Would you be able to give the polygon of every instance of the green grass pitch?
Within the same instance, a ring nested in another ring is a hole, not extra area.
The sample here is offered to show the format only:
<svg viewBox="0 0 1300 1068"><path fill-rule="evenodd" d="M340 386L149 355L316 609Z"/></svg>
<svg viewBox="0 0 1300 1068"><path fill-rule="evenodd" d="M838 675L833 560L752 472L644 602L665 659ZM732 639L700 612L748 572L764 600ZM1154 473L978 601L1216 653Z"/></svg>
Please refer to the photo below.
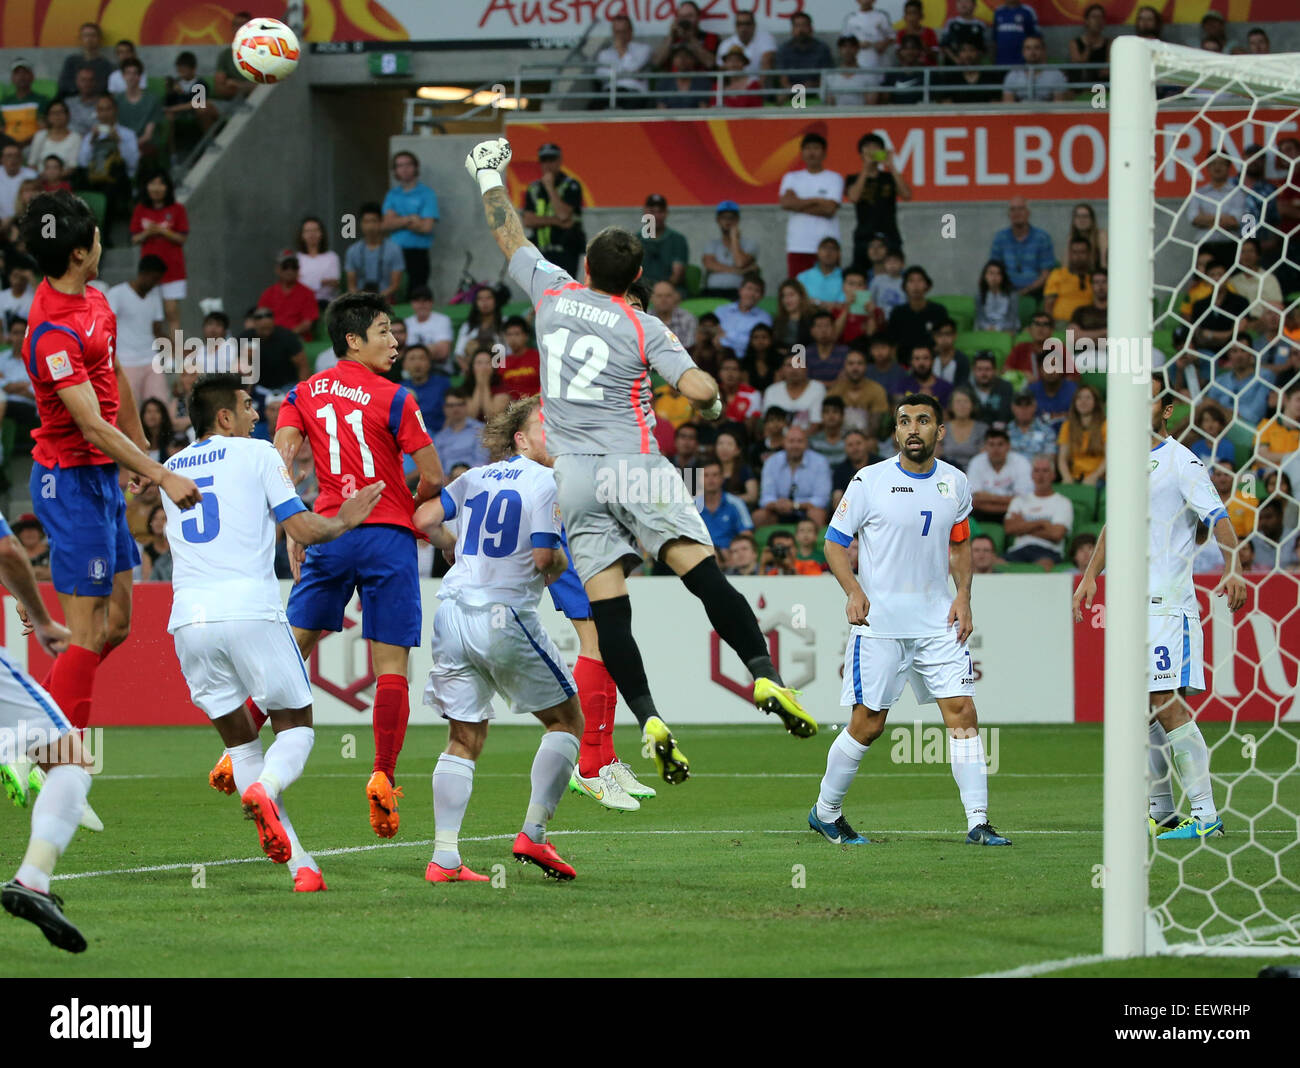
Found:
<svg viewBox="0 0 1300 1068"><path fill-rule="evenodd" d="M637 754L634 730L619 729L621 752L661 793L635 814L614 813L567 793L551 826L555 846L578 870L577 881L558 885L509 855L528 797L528 770L540 731L506 723L491 730L461 841L466 862L486 875L501 864L506 884L431 885L422 880L433 837L430 774L445 741L445 728L411 728L398 770L406 794L399 837L383 843L369 829L364 791L371 749L369 724L354 728L321 727L307 773L285 798L305 847L316 852L330 889L320 895L293 894L287 870L266 862L236 800L211 791L205 777L221 746L210 728L115 728L105 733L103 768L90 797L108 828L99 836L80 831L64 857L54 887L89 940L89 950L76 958L51 948L35 928L0 914L0 941L10 974L36 976L420 975L681 975L964 976L1098 953L1101 927L1101 732L1099 726L1003 727L990 792L993 823L1015 840L1012 849L966 847L964 818L948 765L893 763L888 732L868 756L845 804L851 822L878 844L837 849L805 826L833 732L799 742L773 726L680 728L679 741L692 760L693 778L679 788L659 784ZM1163 958L1075 967L1067 975L1249 976L1266 962L1239 959ZM1259 839L1276 848L1294 840L1300 775L1281 778L1280 808L1263 816ZM0 867L6 878L15 870L28 836L29 814L4 806ZM1221 878L1222 862L1181 843L1187 878ZM1243 810L1264 811L1267 779L1244 778L1233 799ZM1295 733L1255 756L1257 767L1291 767ZM1216 773L1237 772L1248 764L1229 743L1216 749ZM1237 871L1257 874L1273 860L1247 847L1237 856ZM1153 894L1169 888L1173 861L1153 868ZM1227 890L1219 907L1252 912L1245 894ZM1195 923L1201 898L1190 894L1178 915ZM346 734L356 736L356 757L344 757Z"/></svg>

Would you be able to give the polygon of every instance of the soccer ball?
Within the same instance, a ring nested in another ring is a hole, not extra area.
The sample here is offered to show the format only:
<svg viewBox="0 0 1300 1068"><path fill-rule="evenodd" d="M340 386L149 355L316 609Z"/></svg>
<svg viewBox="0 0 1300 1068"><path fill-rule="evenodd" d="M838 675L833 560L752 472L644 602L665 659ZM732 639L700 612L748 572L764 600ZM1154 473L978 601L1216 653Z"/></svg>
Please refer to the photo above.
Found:
<svg viewBox="0 0 1300 1068"><path fill-rule="evenodd" d="M299 63L300 49L297 37L289 26L273 18L257 18L248 22L237 31L231 46L235 66L246 79L259 83L275 83L283 80L293 73Z"/></svg>

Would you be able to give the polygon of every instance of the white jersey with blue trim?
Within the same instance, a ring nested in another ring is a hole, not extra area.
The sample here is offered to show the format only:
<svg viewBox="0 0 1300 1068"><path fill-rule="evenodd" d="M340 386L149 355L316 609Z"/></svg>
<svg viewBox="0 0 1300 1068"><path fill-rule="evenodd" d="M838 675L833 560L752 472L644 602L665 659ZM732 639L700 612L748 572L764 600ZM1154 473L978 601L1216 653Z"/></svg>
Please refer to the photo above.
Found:
<svg viewBox="0 0 1300 1068"><path fill-rule="evenodd" d="M198 504L182 512L165 494L161 497L167 520L167 534L173 561L173 606L168 626L169 633L188 624L225 620L286 620L279 585L274 572L275 524L307 508L298 495L291 477L272 443L252 438L213 436L193 443L164 462L167 468L192 478L204 496Z"/></svg>
<svg viewBox="0 0 1300 1068"><path fill-rule="evenodd" d="M1196 535L1199 522L1206 522L1211 528L1227 513L1203 463L1187 447L1167 436L1163 442L1151 451L1149 459L1149 615L1199 615L1194 586L1192 564L1197 552Z"/></svg>
<svg viewBox="0 0 1300 1068"><path fill-rule="evenodd" d="M501 603L518 608L535 609L546 585L532 558L532 548L560 548L561 515L556 500L554 471L524 456L518 456L467 471L443 489L441 496L445 518L459 520L454 564L440 585L439 598L479 606Z"/></svg>
<svg viewBox="0 0 1300 1068"><path fill-rule="evenodd" d="M831 520L826 537L847 548L856 535L859 547L858 580L870 603L866 627L854 626L852 631L868 637L893 638L919 638L945 635L954 592L949 581L949 547L953 528L968 518L973 506L966 474L944 461L935 460L927 475L908 472L897 459L863 468L853 477Z"/></svg>

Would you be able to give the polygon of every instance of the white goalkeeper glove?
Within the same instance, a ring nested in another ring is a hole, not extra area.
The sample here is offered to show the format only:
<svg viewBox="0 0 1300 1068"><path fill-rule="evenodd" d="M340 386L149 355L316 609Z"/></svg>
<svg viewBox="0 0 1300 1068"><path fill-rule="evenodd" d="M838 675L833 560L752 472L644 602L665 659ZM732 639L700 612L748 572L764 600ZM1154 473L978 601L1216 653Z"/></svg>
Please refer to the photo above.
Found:
<svg viewBox="0 0 1300 1068"><path fill-rule="evenodd" d="M708 408L702 409L701 414L703 418L709 421L715 421L720 418L723 411L723 407L721 394L718 394Z"/></svg>
<svg viewBox="0 0 1300 1068"><path fill-rule="evenodd" d="M467 156L465 162L466 168L471 177L475 178L482 194L492 189L504 187L503 173L512 156L511 146L505 138L499 138L479 143Z"/></svg>

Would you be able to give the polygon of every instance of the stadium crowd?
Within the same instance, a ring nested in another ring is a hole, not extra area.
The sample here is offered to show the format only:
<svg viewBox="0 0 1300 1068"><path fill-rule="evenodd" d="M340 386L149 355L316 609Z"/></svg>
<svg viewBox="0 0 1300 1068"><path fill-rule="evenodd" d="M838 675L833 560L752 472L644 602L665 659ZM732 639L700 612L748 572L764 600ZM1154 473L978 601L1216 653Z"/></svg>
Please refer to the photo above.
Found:
<svg viewBox="0 0 1300 1068"><path fill-rule="evenodd" d="M779 205L788 215L784 236L743 227L741 205L730 199L716 205L717 234L694 254L658 191L643 199L655 235L646 239L642 301L722 385L724 420L706 424L671 386L655 379L656 441L682 472L729 574L801 575L826 570L820 546L827 519L857 469L894 456L892 405L905 392L931 393L948 412L940 457L967 472L974 497L975 571L1083 569L1105 516L1105 376L1075 360L1064 339L1106 347L1108 238L1091 203L1076 204L1067 233L1051 234L1033 223L1032 205L1017 195L964 295L934 295L926 265L908 261L897 205L913 196L880 135L866 127L856 145L859 168L847 176L826 168L826 138L805 135L799 165L781 178ZM0 107L0 246L5 346L0 352L6 449L29 452L36 407L19 352L37 279L13 221L38 191L73 188L98 210L106 242L123 226L140 254L135 277L104 288L118 318L118 342L153 455L165 459L191 439L185 400L196 374L162 374L153 357L155 338L175 336L186 295L184 244L190 225L169 176L179 157L250 90L224 53L210 79L200 78L194 53L181 52L162 86L149 81L130 41L119 41L108 58L98 25L84 25L80 50L64 59L53 99L33 91L33 64L16 59ZM1205 460L1256 569L1298 569L1294 484L1300 476L1300 311L1283 296L1300 290L1300 176L1292 177L1300 138L1246 149L1244 161L1211 154L1185 212L1196 237L1194 283L1158 313L1155 356L1180 398L1170 430ZM339 248L321 213L305 215L268 272L265 292L241 315L212 307L202 321L208 367L227 366L257 346L259 435L269 438L287 391L334 360L321 327L322 310L341 292L378 291L400 308L392 327L400 349L390 376L412 390L450 476L487 461L482 424L514 399L540 391L540 359L529 311L502 284L474 283L447 297L428 286L440 208L412 153L396 153L385 194L357 207L358 238ZM804 13L791 18L791 38L779 43L743 11L725 41L700 29L698 8L687 0L664 41L640 43L628 18L611 19L611 42L597 57L619 88L619 106L699 107L714 100L706 70L727 69L725 105L744 106L767 85L791 86L793 77L764 72L794 69L829 104L858 107L920 100L914 70L929 66L951 101L1047 100L1104 76L1110 42L1101 5L1089 7L1067 60L1096 66L1075 80L1049 66L1031 9L1010 1L996 7L992 25L975 18L970 0L942 27L925 26L919 0L908 2L900 29L866 0L845 20L834 56ZM565 170L562 146L550 142L537 155L541 173L519 205L529 236L551 261L578 276L586 243L581 182ZM141 580L168 581L171 563L156 486L130 501L129 522L142 548ZM1253 28L1238 46L1213 12L1201 22L1205 49L1267 53L1268 34ZM39 571L49 552L36 517L23 514L13 526ZM756 269L761 244L783 238L787 277L765 280ZM1159 38L1161 16L1150 6L1138 13L1136 33ZM309 504L316 486L309 452L295 474ZM1020 64L996 82L961 67ZM441 575L447 563L430 549L421 558L422 574ZM852 234L842 241L837 212L847 202L855 209ZM1219 570L1217 552L1206 551L1197 569ZM1247 216L1264 224L1242 236Z"/></svg>

